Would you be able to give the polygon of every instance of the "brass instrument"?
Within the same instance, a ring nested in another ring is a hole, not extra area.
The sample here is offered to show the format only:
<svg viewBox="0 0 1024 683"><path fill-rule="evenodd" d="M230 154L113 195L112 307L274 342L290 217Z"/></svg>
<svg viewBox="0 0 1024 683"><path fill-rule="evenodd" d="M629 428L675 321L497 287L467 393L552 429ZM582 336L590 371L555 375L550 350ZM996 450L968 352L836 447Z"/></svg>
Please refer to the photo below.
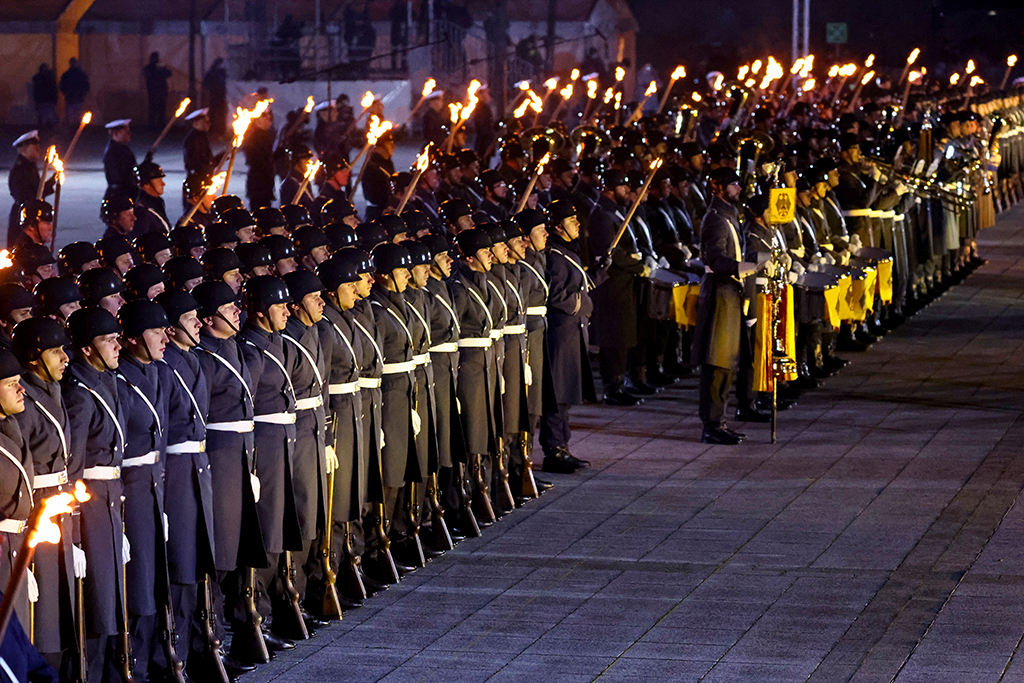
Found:
<svg viewBox="0 0 1024 683"><path fill-rule="evenodd" d="M588 156L602 156L611 149L612 142L607 132L597 126L579 125L570 132L569 137L575 151L577 158L584 158Z"/></svg>
<svg viewBox="0 0 1024 683"><path fill-rule="evenodd" d="M522 146L530 155L531 161L535 163L548 153L555 157L564 149L566 141L563 135L553 127L547 126L537 126L523 131L520 138Z"/></svg>
<svg viewBox="0 0 1024 683"><path fill-rule="evenodd" d="M975 192L965 188L963 182L957 181L957 188L955 192L948 189L938 181L917 176L896 170L893 165L878 158L865 155L865 159L869 161L890 177L897 180L910 187L916 192L955 206L962 209L970 207L977 199ZM971 170L969 166L960 170Z"/></svg>
<svg viewBox="0 0 1024 683"><path fill-rule="evenodd" d="M728 139L729 144L737 153L737 172L746 179L745 186L749 185L753 180L757 171L757 162L761 155L771 152L774 147L774 140L764 132L752 129L744 129L732 133Z"/></svg>
<svg viewBox="0 0 1024 683"><path fill-rule="evenodd" d="M781 299L785 295L788 284L787 271L783 266L782 257L785 251L774 245L771 250L775 271L772 277L768 278L768 290L771 296L770 315L772 342L772 403L771 442L776 443L777 413L778 383L792 377L797 373L797 364L788 354L785 346L786 341L780 333L780 309Z"/></svg>
<svg viewBox="0 0 1024 683"><path fill-rule="evenodd" d="M725 132L726 126L731 127L733 134L739 132L744 116L743 112L752 96L752 90L739 83L734 82L727 85L725 92L725 97L731 101L731 105L719 131L720 135Z"/></svg>

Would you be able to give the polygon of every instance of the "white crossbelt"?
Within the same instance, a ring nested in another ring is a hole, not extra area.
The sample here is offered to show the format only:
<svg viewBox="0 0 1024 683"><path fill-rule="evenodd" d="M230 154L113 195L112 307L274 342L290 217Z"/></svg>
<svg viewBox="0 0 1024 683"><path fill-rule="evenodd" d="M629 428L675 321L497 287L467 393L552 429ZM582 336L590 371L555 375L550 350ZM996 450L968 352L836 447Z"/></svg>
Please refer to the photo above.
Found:
<svg viewBox="0 0 1024 683"><path fill-rule="evenodd" d="M540 306L533 306L527 307L526 312L527 316L545 316L547 313L547 305L542 305Z"/></svg>
<svg viewBox="0 0 1024 683"><path fill-rule="evenodd" d="M391 363L383 363L383 374L386 375L404 373L410 372L414 369L416 365L415 361L407 361Z"/></svg>
<svg viewBox="0 0 1024 683"><path fill-rule="evenodd" d="M514 335L524 334L526 331L526 326L523 324L506 324L503 329L503 333L505 336Z"/></svg>
<svg viewBox="0 0 1024 683"><path fill-rule="evenodd" d="M95 466L84 469L83 478L86 480L115 480L120 478L120 466Z"/></svg>
<svg viewBox="0 0 1024 683"><path fill-rule="evenodd" d="M494 340L500 339L503 335L503 329L492 329L489 334L490 338Z"/></svg>
<svg viewBox="0 0 1024 683"><path fill-rule="evenodd" d="M344 395L356 393L359 389L359 380L343 383L334 383L329 385L329 395Z"/></svg>
<svg viewBox="0 0 1024 683"><path fill-rule="evenodd" d="M430 363L430 356L429 351L428 353L418 354L413 354L413 361L416 366L426 365L426 364Z"/></svg>
<svg viewBox="0 0 1024 683"><path fill-rule="evenodd" d="M870 217L873 212L869 209L853 209L841 211L844 217Z"/></svg>
<svg viewBox="0 0 1024 683"><path fill-rule="evenodd" d="M121 465L122 469L147 465L154 465L158 463L160 458L160 454L159 451L151 451L143 455L124 459Z"/></svg>
<svg viewBox="0 0 1024 683"><path fill-rule="evenodd" d="M360 388L370 388L368 389L376 388L380 388L382 384L381 378L377 377L359 377L358 384Z"/></svg>
<svg viewBox="0 0 1024 683"><path fill-rule="evenodd" d="M457 343L458 347L489 348L491 347L493 342L490 337L485 337L481 338L462 338Z"/></svg>
<svg viewBox="0 0 1024 683"><path fill-rule="evenodd" d="M27 526L27 520L3 519L5 520L0 520L0 532L4 533L15 534L23 532Z"/></svg>
<svg viewBox="0 0 1024 683"><path fill-rule="evenodd" d="M211 423L206 426L208 430L227 432L244 433L252 432L254 428L253 420L239 420L237 421Z"/></svg>
<svg viewBox="0 0 1024 683"><path fill-rule="evenodd" d="M168 445L166 449L166 454L189 454L206 452L206 443L205 439L200 441L187 441L176 444Z"/></svg>
<svg viewBox="0 0 1024 683"><path fill-rule="evenodd" d="M34 474L32 481L33 481L32 488L35 490L67 484L69 480L67 470L65 469L58 472L45 474Z"/></svg>
<svg viewBox="0 0 1024 683"><path fill-rule="evenodd" d="M297 399L295 407L297 411L302 411L314 409L323 406L323 401L322 396L318 395L309 398Z"/></svg>
<svg viewBox="0 0 1024 683"><path fill-rule="evenodd" d="M254 417L254 422L258 423L282 425L288 425L296 423L296 416L294 412L280 412L270 414L258 415Z"/></svg>
<svg viewBox="0 0 1024 683"><path fill-rule="evenodd" d="M429 352L432 353L449 353L457 351L458 345L456 342L447 342L430 347Z"/></svg>

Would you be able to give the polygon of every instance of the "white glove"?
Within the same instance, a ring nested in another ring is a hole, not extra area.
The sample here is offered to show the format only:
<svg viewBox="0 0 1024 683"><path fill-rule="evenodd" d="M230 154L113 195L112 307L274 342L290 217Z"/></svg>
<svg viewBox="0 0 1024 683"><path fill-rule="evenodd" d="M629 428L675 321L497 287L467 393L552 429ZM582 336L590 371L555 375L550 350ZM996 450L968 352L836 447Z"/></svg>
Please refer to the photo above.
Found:
<svg viewBox="0 0 1024 683"><path fill-rule="evenodd" d="M646 256L643 261L645 266L651 270L654 270L658 266L658 262L651 256Z"/></svg>
<svg viewBox="0 0 1024 683"><path fill-rule="evenodd" d="M85 578L86 574L87 564L86 556L83 549L76 545L72 545L73 563L73 571L75 578Z"/></svg>
<svg viewBox="0 0 1024 683"><path fill-rule="evenodd" d="M903 196L910 191L908 187L901 182L896 183L896 191L899 196Z"/></svg>
<svg viewBox="0 0 1024 683"><path fill-rule="evenodd" d="M380 447L383 449L385 445L385 438L383 429L381 429L380 432L379 436L380 440Z"/></svg>
<svg viewBox="0 0 1024 683"><path fill-rule="evenodd" d="M169 540L169 519L167 513L163 513L163 526L165 542L166 544Z"/></svg>
<svg viewBox="0 0 1024 683"><path fill-rule="evenodd" d="M330 474L337 470L340 464L335 450L333 446L329 445L325 447L326 471L329 475Z"/></svg>
<svg viewBox="0 0 1024 683"><path fill-rule="evenodd" d="M652 272L652 268L651 268L646 265L644 265L643 270L641 274L641 277L646 278L650 277L650 276Z"/></svg>
<svg viewBox="0 0 1024 683"><path fill-rule="evenodd" d="M34 603L38 601L39 595L39 590L37 581L31 569L26 569L26 586L29 602Z"/></svg>
<svg viewBox="0 0 1024 683"><path fill-rule="evenodd" d="M798 258L804 258L805 254L805 248L802 246L796 248L790 249L790 253Z"/></svg>
<svg viewBox="0 0 1024 683"><path fill-rule="evenodd" d="M658 259L657 263L659 267L664 268L668 268L670 265L666 258L664 256L660 256Z"/></svg>
<svg viewBox="0 0 1024 683"><path fill-rule="evenodd" d="M788 275L788 280L790 284L795 284L800 276L794 271L790 271L787 275Z"/></svg>
<svg viewBox="0 0 1024 683"><path fill-rule="evenodd" d="M523 367L524 373L524 381L527 386L532 386L533 380L532 369L528 363L524 363Z"/></svg>
<svg viewBox="0 0 1024 683"><path fill-rule="evenodd" d="M257 475L250 473L250 481L254 498L254 502L259 502L260 498L260 481Z"/></svg>
<svg viewBox="0 0 1024 683"><path fill-rule="evenodd" d="M849 241L850 245L859 249L863 246L862 240L859 234L854 234Z"/></svg>
<svg viewBox="0 0 1024 683"><path fill-rule="evenodd" d="M787 269L791 268L793 263L792 257L788 253L784 253L780 255L780 260L784 268Z"/></svg>
<svg viewBox="0 0 1024 683"><path fill-rule="evenodd" d="M415 410L411 410L411 417L412 425L414 436L419 436L422 426L422 422L421 418Z"/></svg>
<svg viewBox="0 0 1024 683"><path fill-rule="evenodd" d="M799 276L804 274L806 272L806 268L799 262L794 262L792 266L792 270Z"/></svg>
<svg viewBox="0 0 1024 683"><path fill-rule="evenodd" d="M834 265L836 262L836 260L832 254L828 253L827 252L824 256L824 260L826 264L830 265Z"/></svg>
<svg viewBox="0 0 1024 683"><path fill-rule="evenodd" d="M457 413L461 414L462 411L461 402L456 396L456 405Z"/></svg>
<svg viewBox="0 0 1024 683"><path fill-rule="evenodd" d="M126 535L123 533L122 556L122 563L125 564L129 563L131 559L130 548L130 543Z"/></svg>
<svg viewBox="0 0 1024 683"><path fill-rule="evenodd" d="M766 277L770 278L774 277L776 271L776 267L774 261L766 260L761 263L758 267L757 272L764 274Z"/></svg>
<svg viewBox="0 0 1024 683"><path fill-rule="evenodd" d="M692 256L692 252L688 247L684 245L680 245L680 250L682 254L684 260L689 260Z"/></svg>
<svg viewBox="0 0 1024 683"><path fill-rule="evenodd" d="M882 174L880 170L879 170L877 166L872 165L870 168L870 175L873 180L877 181L881 178Z"/></svg>

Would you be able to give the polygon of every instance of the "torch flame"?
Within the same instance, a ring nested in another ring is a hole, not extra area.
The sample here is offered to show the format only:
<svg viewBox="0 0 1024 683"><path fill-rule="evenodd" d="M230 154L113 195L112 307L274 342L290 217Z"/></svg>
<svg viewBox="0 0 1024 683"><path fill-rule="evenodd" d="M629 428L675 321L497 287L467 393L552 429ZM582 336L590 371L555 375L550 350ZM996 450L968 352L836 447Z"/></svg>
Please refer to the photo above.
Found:
<svg viewBox="0 0 1024 683"><path fill-rule="evenodd" d="M622 97L622 93L618 91L615 95L615 106L618 107L620 106Z"/></svg>
<svg viewBox="0 0 1024 683"><path fill-rule="evenodd" d="M181 102L175 113L174 119L180 117L187 109L191 102L190 98L186 97Z"/></svg>
<svg viewBox="0 0 1024 683"><path fill-rule="evenodd" d="M1008 67L1014 67L1017 62L1017 56L1015 55L1010 55L1007 59L1007 63Z"/></svg>
<svg viewBox="0 0 1024 683"><path fill-rule="evenodd" d="M908 78L910 83L914 83L922 78L922 73L917 71L911 71Z"/></svg>
<svg viewBox="0 0 1024 683"><path fill-rule="evenodd" d="M759 89L763 90L767 88L770 84L772 80L772 76L767 73L766 74L759 85Z"/></svg>
<svg viewBox="0 0 1024 683"><path fill-rule="evenodd" d="M959 73L955 73L950 76L949 80L950 84L951 85L957 85L960 79L960 75Z"/></svg>
<svg viewBox="0 0 1024 683"><path fill-rule="evenodd" d="M258 118L264 114L273 100L271 99L266 99L258 102L252 110L246 110L241 107L237 107L236 112L236 117L232 124L234 133L233 146L238 147L241 145L245 134L252 120Z"/></svg>
<svg viewBox="0 0 1024 683"><path fill-rule="evenodd" d="M625 69L619 65L615 70L615 81L620 82L625 78Z"/></svg>
<svg viewBox="0 0 1024 683"><path fill-rule="evenodd" d="M52 164L57 155L56 148L53 144L48 149L46 155L46 164Z"/></svg>
<svg viewBox="0 0 1024 683"><path fill-rule="evenodd" d="M758 59L753 62L751 69L751 74L758 74L763 64L762 60Z"/></svg>
<svg viewBox="0 0 1024 683"><path fill-rule="evenodd" d="M530 89L530 80L524 80L517 83L516 86L519 89L524 92Z"/></svg>
<svg viewBox="0 0 1024 683"><path fill-rule="evenodd" d="M744 86L748 88L752 88L755 83L755 79L751 78L750 78L745 81L744 82Z"/></svg>
<svg viewBox="0 0 1024 683"><path fill-rule="evenodd" d="M514 110L514 116L518 119L524 116L526 111L533 102L529 99L524 99L520 105Z"/></svg>
<svg viewBox="0 0 1024 683"><path fill-rule="evenodd" d="M701 96L698 92L694 91L691 95L691 97L694 102L698 102L702 101L702 97Z"/></svg>
<svg viewBox="0 0 1024 683"><path fill-rule="evenodd" d="M307 98L306 104L304 108L305 113L311 113L315 105L315 101L312 95L309 95Z"/></svg>
<svg viewBox="0 0 1024 683"><path fill-rule="evenodd" d="M381 121L379 117L375 115L372 115L370 125L367 136L367 144L372 146L375 145L380 136L386 131L392 129L393 126L391 122L385 120Z"/></svg>
<svg viewBox="0 0 1024 683"><path fill-rule="evenodd" d="M972 76L970 83L970 86L973 87L977 85L983 84L984 82L983 78L979 76Z"/></svg>
<svg viewBox="0 0 1024 683"><path fill-rule="evenodd" d="M807 78L810 74L813 68L814 64L814 55L812 54L807 56L804 60L803 64L800 71L800 76L803 78Z"/></svg>
<svg viewBox="0 0 1024 683"><path fill-rule="evenodd" d="M605 92L603 100L604 104L609 103L613 99L614 95L614 89L610 87Z"/></svg>
<svg viewBox="0 0 1024 683"><path fill-rule="evenodd" d="M565 85L565 87L559 91L560 96L565 100L571 99L573 92L573 87L572 83Z"/></svg>
<svg viewBox="0 0 1024 683"><path fill-rule="evenodd" d="M375 97L372 91L367 91L364 95L360 101L360 105L365 109L370 107L374 101Z"/></svg>
<svg viewBox="0 0 1024 683"><path fill-rule="evenodd" d="M429 164L429 152L430 146L429 144L417 158L415 165L415 169L419 172L424 172L427 168Z"/></svg>
<svg viewBox="0 0 1024 683"><path fill-rule="evenodd" d="M453 125L459 120L460 115L463 105L460 103L449 103L450 115L450 120Z"/></svg>
<svg viewBox="0 0 1024 683"><path fill-rule="evenodd" d="M715 79L712 84L712 88L717 91L721 89L724 83L724 75L719 74Z"/></svg>
<svg viewBox="0 0 1024 683"><path fill-rule="evenodd" d="M537 166L536 175L541 175L545 166L549 163L551 155L550 152L546 152L543 157L539 161Z"/></svg>
<svg viewBox="0 0 1024 683"><path fill-rule="evenodd" d="M803 67L804 62L804 58L798 58L793 64L790 70L790 74L795 75L801 71Z"/></svg>
<svg viewBox="0 0 1024 683"><path fill-rule="evenodd" d="M427 97L434 89L436 85L436 80L432 78L429 78L424 85L422 92L422 97Z"/></svg>
<svg viewBox="0 0 1024 683"><path fill-rule="evenodd" d="M10 252L6 249L2 249L4 250L0 250L0 269L5 269L13 266L13 261Z"/></svg>
<svg viewBox="0 0 1024 683"><path fill-rule="evenodd" d="M659 157L652 161L651 167L651 171L659 169L662 166L663 162L662 158Z"/></svg>
<svg viewBox="0 0 1024 683"><path fill-rule="evenodd" d="M871 70L862 77L861 82L862 86L867 84L873 79L875 75L875 71Z"/></svg>
<svg viewBox="0 0 1024 683"><path fill-rule="evenodd" d="M587 82L587 94L590 99L595 99L597 94L598 84L597 80L591 80Z"/></svg>
<svg viewBox="0 0 1024 683"><path fill-rule="evenodd" d="M920 53L920 48L914 48L910 54L907 59L907 65L913 65L916 61Z"/></svg>
<svg viewBox="0 0 1024 683"><path fill-rule="evenodd" d="M648 97L654 94L657 90L657 85L656 81L652 80L649 85L645 92L645 97Z"/></svg>
<svg viewBox="0 0 1024 683"><path fill-rule="evenodd" d="M580 73L579 69L578 68L574 68L571 72L570 77L572 81L575 81L579 79Z"/></svg>
<svg viewBox="0 0 1024 683"><path fill-rule="evenodd" d="M671 75L671 80L678 80L686 77L686 71L683 65L679 65L674 70Z"/></svg>
<svg viewBox="0 0 1024 683"><path fill-rule="evenodd" d="M968 75L973 73L975 70L975 63L973 59L972 59L967 62L966 68L966 72Z"/></svg>
<svg viewBox="0 0 1024 683"><path fill-rule="evenodd" d="M875 54L871 53L865 62L864 67L868 68L872 67L875 59Z"/></svg>
<svg viewBox="0 0 1024 683"><path fill-rule="evenodd" d="M828 77L833 78L837 76L839 72L840 67L837 65L833 65L828 72Z"/></svg>
<svg viewBox="0 0 1024 683"><path fill-rule="evenodd" d="M86 502L91 499L91 495L86 488L82 480L76 480L73 493L75 500L79 502L79 503Z"/></svg>
<svg viewBox="0 0 1024 683"><path fill-rule="evenodd" d="M467 91L468 95L471 99L482 86L481 82L479 80L473 79L469 85Z"/></svg>
<svg viewBox="0 0 1024 683"><path fill-rule="evenodd" d="M50 160L50 164L54 169L56 173L57 183L62 185L64 182L64 164L54 150L53 159Z"/></svg>
<svg viewBox="0 0 1024 683"><path fill-rule="evenodd" d="M814 89L816 84L814 78L809 78L803 83L802 90L805 92L809 92Z"/></svg>
<svg viewBox="0 0 1024 683"><path fill-rule="evenodd" d="M770 55L766 71L766 77L769 77L773 80L781 79L784 74L783 66L773 57Z"/></svg>
<svg viewBox="0 0 1024 683"><path fill-rule="evenodd" d="M470 96L470 100L468 105L462 108L461 117L460 117L462 121L466 121L474 111L478 101L475 96Z"/></svg>
<svg viewBox="0 0 1024 683"><path fill-rule="evenodd" d="M318 159L307 164L307 167L303 177L307 180L312 180L316 175L322 166L322 162Z"/></svg>
<svg viewBox="0 0 1024 683"><path fill-rule="evenodd" d="M86 125L90 123L92 119L92 112L87 110L83 116L81 121L82 125Z"/></svg>
<svg viewBox="0 0 1024 683"><path fill-rule="evenodd" d="M845 65L840 69L839 74L844 77L848 77L854 75L858 68L856 64L851 63Z"/></svg>
<svg viewBox="0 0 1024 683"><path fill-rule="evenodd" d="M220 192L226 179L227 174L226 171L222 171L211 178L210 183L206 189L206 196L217 196Z"/></svg>
<svg viewBox="0 0 1024 683"><path fill-rule="evenodd" d="M50 543L54 544L60 542L61 532L60 526L52 520L62 514L68 514L72 512L71 504L76 501L76 495L68 492L61 492L44 500L38 528L30 533L29 544L33 548L42 543ZM87 500L88 496L83 487L81 494Z"/></svg>
<svg viewBox="0 0 1024 683"><path fill-rule="evenodd" d="M746 76L750 69L749 65L744 65L739 68L737 75L737 80L743 80Z"/></svg>
<svg viewBox="0 0 1024 683"><path fill-rule="evenodd" d="M557 77L552 77L544 81L544 85L549 91L553 90L557 87L559 80Z"/></svg>

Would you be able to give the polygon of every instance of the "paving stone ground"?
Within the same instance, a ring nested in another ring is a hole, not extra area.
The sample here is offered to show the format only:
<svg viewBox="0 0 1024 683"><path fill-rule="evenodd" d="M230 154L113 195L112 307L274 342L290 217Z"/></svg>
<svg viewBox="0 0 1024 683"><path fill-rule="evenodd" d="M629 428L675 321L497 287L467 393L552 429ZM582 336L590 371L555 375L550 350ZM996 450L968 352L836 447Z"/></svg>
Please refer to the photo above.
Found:
<svg viewBox="0 0 1024 683"><path fill-rule="evenodd" d="M1024 209L1014 209L979 240L989 263L865 353L850 356L851 366L781 416L778 443L771 445L764 425L745 425L749 442L733 447L700 445L693 379L632 410L591 405L574 411L573 451L594 463L580 475L552 477L557 487L346 616L344 620L249 677L252 683L327 680L400 682L622 681L787 682L1024 682L1024 656L1017 656L1024 632L1024 506L1015 505L1024 484L1024 263Z"/></svg>

